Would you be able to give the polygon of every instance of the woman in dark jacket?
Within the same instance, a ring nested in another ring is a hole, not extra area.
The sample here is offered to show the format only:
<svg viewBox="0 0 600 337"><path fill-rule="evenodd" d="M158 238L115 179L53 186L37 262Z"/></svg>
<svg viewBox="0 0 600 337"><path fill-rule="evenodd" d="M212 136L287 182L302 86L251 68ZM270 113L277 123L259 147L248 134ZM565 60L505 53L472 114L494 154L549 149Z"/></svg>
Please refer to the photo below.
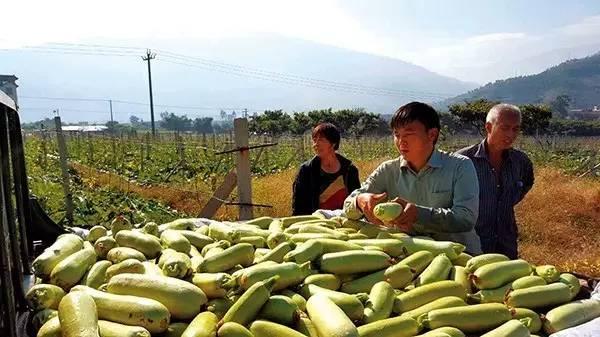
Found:
<svg viewBox="0 0 600 337"><path fill-rule="evenodd" d="M340 143L340 134L336 126L330 123L321 123L312 130L313 149L316 155L310 160L302 164L293 184L293 194L292 207L293 215L311 214L318 209L327 209L331 210L342 209L344 200L352 191L360 187L358 170L351 161L336 152Z"/></svg>

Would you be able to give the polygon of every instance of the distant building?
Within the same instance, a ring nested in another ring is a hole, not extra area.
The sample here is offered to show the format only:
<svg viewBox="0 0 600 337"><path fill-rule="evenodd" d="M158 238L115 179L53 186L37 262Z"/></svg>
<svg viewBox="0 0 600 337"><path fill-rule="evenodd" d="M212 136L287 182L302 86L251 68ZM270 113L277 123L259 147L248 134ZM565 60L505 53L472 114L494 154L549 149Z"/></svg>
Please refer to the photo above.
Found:
<svg viewBox="0 0 600 337"><path fill-rule="evenodd" d="M62 130L65 132L74 133L100 133L105 131L109 128L108 127L104 125L69 125L65 126L62 126Z"/></svg>
<svg viewBox="0 0 600 337"><path fill-rule="evenodd" d="M17 90L18 86L16 83L17 77L13 75L0 75L0 90L7 94L10 98L12 98L16 105L18 105L17 94Z"/></svg>
<svg viewBox="0 0 600 337"><path fill-rule="evenodd" d="M600 120L600 106L594 106L593 108L581 109L573 109L569 110L569 118L573 119L588 120Z"/></svg>

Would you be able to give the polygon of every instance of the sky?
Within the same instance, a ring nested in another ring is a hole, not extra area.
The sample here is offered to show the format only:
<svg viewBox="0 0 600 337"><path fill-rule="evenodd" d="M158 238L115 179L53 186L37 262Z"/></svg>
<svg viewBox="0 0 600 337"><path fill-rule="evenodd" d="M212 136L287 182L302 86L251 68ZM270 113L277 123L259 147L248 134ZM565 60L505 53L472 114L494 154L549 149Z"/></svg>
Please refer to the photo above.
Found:
<svg viewBox="0 0 600 337"><path fill-rule="evenodd" d="M3 32L0 36L0 48L16 48L52 42L75 42L106 38L212 38L217 39L267 33L308 40L367 53L397 58L423 66L433 71L463 80L484 83L506 75L496 64L509 61L515 62L542 54L557 50L600 43L600 1L516 0L451 0L317 0L289 1L279 0L227 1L193 1L175 0L167 1L107 0L94 2L64 0L46 1L18 0L3 4L3 24Z"/></svg>

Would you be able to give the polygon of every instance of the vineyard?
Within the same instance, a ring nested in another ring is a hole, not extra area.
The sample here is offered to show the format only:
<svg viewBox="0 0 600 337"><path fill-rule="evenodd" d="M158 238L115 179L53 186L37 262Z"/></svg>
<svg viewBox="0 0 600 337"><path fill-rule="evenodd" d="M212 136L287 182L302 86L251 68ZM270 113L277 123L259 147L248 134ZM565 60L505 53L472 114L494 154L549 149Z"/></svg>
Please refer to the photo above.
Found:
<svg viewBox="0 0 600 337"><path fill-rule="evenodd" d="M118 136L69 134L65 135L70 165L70 175L75 204L74 216L76 224L91 225L109 221L116 212L130 215L132 221L142 222L148 219L165 221L182 214L194 215L212 194L227 173L236 167L234 153L218 154L234 147L231 134L208 135L160 133L154 140L147 134L123 134ZM25 138L26 158L31 190L40 200L52 218L59 223L64 220L64 195L62 189L56 135L52 132L27 134ZM537 166L549 166L558 168L567 175L576 176L588 172L587 176L599 177L600 173L592 168L600 161L600 138L523 137L518 146L527 152ZM300 163L312 157L310 137L278 137L254 136L250 138L250 145L271 144L275 145L250 151L251 170L254 177L264 177L298 167ZM396 152L390 137L343 138L340 152L355 162L376 162L395 156ZM442 138L439 145L443 150L453 151L478 141L478 137L461 137ZM179 193L185 195L185 208L159 197L166 192L173 194ZM259 209L260 214L281 216L282 207ZM236 216L236 207L225 207L227 216ZM255 201L262 204L274 204L269 198ZM256 199L265 192L255 189ZM150 192L158 189L156 199Z"/></svg>
<svg viewBox="0 0 600 337"><path fill-rule="evenodd" d="M133 181L143 184L173 184L189 183L195 180L208 181L213 177L223 175L233 168L235 160L232 154L219 156L218 152L229 150L234 146L230 135L213 135L209 137L190 135L180 136L176 134L159 134L156 139L151 139L148 134L139 137L128 135L119 137L97 136L84 136L75 134L67 137L67 146L70 160L94 168L115 173ZM294 166L312 156L312 152L309 138L289 138L253 137L250 144L278 143L274 149L251 151L252 173L258 175L266 175ZM358 139L344 140L344 153L352 158L373 159L393 155L394 148L388 138L364 138ZM35 159L38 166L48 164L48 156L58 155L57 143L52 134L38 134L28 138L27 150L31 159Z"/></svg>
<svg viewBox="0 0 600 337"><path fill-rule="evenodd" d="M197 216L230 170L235 169L235 153L218 154L234 147L231 135L225 134L207 136L191 134L181 135L162 133L154 139L145 134L116 136L69 134L65 136L69 159L69 172L74 208L74 225L85 227L108 223L118 214L125 215L133 224L153 221L161 223L188 216ZM536 182L532 190L516 210L520 230L519 255L535 263L552 263L563 269L600 277L600 260L595 252L600 233L597 228L600 217L600 138L538 137L521 137L517 147L527 152L535 165ZM250 150L253 203L272 206L254 208L254 216L285 216L291 213L291 186L299 164L312 156L310 136L304 137L280 137L250 136L250 145L275 144L277 145ZM30 188L50 216L57 222L66 224L65 205L56 134L52 132L25 134L25 150ZM356 163L362 181L384 160L396 156L391 137L343 138L339 151ZM479 141L479 137L447 136L440 139L439 147L449 152ZM224 204L215 215L216 219L235 219L238 215L238 206ZM236 201L237 197L235 189L227 200Z"/></svg>

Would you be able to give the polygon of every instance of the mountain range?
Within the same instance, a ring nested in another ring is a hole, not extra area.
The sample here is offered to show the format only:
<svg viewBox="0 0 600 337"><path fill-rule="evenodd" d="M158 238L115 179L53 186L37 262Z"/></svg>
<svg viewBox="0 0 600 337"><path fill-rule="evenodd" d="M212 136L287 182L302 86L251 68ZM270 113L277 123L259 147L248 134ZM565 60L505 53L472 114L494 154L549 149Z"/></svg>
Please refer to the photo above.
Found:
<svg viewBox="0 0 600 337"><path fill-rule="evenodd" d="M550 103L559 95L569 95L571 107L580 108L589 108L600 105L600 52L590 56L578 59L572 59L533 75L515 77L493 82L442 102L437 106L446 106L450 104L482 98L519 104L536 103Z"/></svg>

